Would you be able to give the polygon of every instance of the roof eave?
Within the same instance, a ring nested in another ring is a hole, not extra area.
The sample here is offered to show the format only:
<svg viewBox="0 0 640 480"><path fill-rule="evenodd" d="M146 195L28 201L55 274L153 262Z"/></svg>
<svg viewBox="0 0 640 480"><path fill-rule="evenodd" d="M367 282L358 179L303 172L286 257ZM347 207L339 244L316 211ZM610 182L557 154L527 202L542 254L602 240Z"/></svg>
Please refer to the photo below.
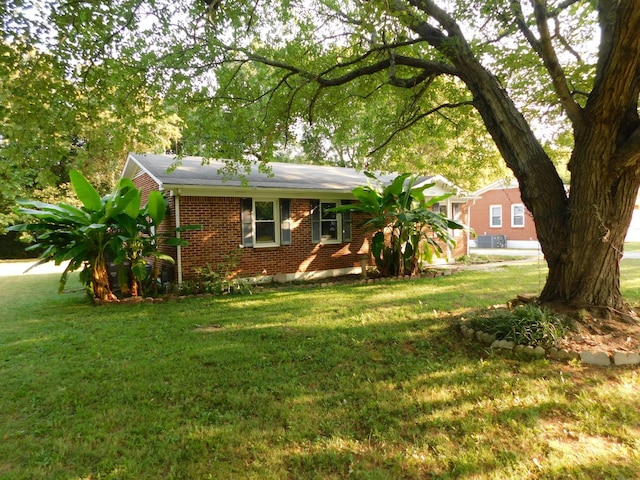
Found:
<svg viewBox="0 0 640 480"><path fill-rule="evenodd" d="M308 189L277 187L225 186L213 186L174 184L167 183L163 185L165 191L171 191L181 196L241 197L246 196L258 197L301 198L353 198L351 190Z"/></svg>

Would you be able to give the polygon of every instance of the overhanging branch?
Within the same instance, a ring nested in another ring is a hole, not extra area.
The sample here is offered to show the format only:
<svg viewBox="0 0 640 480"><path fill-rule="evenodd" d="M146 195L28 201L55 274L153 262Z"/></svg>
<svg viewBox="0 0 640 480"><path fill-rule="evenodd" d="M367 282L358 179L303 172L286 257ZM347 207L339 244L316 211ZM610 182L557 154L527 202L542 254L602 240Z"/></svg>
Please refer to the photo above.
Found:
<svg viewBox="0 0 640 480"><path fill-rule="evenodd" d="M343 85L352 82L358 78L375 74L390 68L392 64L392 58L386 58L374 63L357 67L342 75L331 77L327 74L341 67L349 67L358 63L352 62L334 66L320 73L314 73L284 62L275 60L249 52L243 51L249 60L291 72L300 76L311 82L315 82L322 87L330 87ZM409 79L405 83L414 83L425 80L431 76L440 74L457 75L457 70L453 66L444 63L428 61L417 58L400 55L394 55L393 62L397 65L401 65L421 70L421 73ZM402 82L398 80L398 87Z"/></svg>
<svg viewBox="0 0 640 480"><path fill-rule="evenodd" d="M464 106L472 106L474 101L465 101L463 102L442 104L421 114L415 116L409 121L404 123L393 131L384 142L369 152L369 155L373 155L385 147L400 133L410 128L423 119L444 109L449 109L458 108Z"/></svg>
<svg viewBox="0 0 640 480"><path fill-rule="evenodd" d="M544 0L533 0L534 13L539 34L539 49L537 51L550 75L554 89L569 118L574 124L578 124L582 122L583 111L579 104L575 101L571 94L566 77L553 46L552 41L547 22L548 14Z"/></svg>

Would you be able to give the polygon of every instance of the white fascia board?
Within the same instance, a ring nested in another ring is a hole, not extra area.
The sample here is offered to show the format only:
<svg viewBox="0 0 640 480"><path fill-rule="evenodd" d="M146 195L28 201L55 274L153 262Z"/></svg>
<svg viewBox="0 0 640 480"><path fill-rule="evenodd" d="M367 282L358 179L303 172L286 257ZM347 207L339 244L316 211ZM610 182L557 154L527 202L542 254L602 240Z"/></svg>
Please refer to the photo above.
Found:
<svg viewBox="0 0 640 480"><path fill-rule="evenodd" d="M517 180L513 179L500 179L482 188L472 192L472 195L477 198L483 194L489 191L499 189L504 189L519 188L519 184Z"/></svg>
<svg viewBox="0 0 640 480"><path fill-rule="evenodd" d="M159 190L162 191L166 188L163 184L163 182L154 175L140 163L137 160L134 155L130 153L128 156L120 176L120 178L128 178L133 180L136 170L140 169L150 176L158 186Z"/></svg>
<svg viewBox="0 0 640 480"><path fill-rule="evenodd" d="M436 185L424 191L427 196L438 196L453 192L455 197L461 198L466 196L466 191L456 185L441 175L439 174L419 183L415 186L419 187L425 184L433 183Z"/></svg>

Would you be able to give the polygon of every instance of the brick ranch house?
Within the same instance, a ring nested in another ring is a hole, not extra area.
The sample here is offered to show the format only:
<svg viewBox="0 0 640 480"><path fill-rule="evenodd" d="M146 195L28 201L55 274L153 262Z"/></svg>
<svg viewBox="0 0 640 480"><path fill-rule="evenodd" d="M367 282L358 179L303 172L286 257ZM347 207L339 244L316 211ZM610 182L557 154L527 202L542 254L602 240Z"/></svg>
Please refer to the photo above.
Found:
<svg viewBox="0 0 640 480"><path fill-rule="evenodd" d="M532 216L523 204L520 194L519 185L516 180L499 180L472 193L473 201L470 207L470 226L478 237L470 242L472 247L513 248L539 248L535 227ZM505 236L507 241L502 243Z"/></svg>
<svg viewBox="0 0 640 480"><path fill-rule="evenodd" d="M196 268L223 263L229 254L241 248L237 275L270 282L276 274L283 281L329 277L362 272L363 258L367 264L374 264L369 254L369 237L360 227L363 218L356 214L332 214L326 210L342 203L355 200L350 191L357 186L366 185L369 180L364 174L353 169L337 167L280 163L268 163L273 175L264 174L254 167L243 179L237 176L226 178L219 171L225 164L213 161L204 165L201 157L183 157L178 161L173 155L130 154L121 176L130 179L143 191L143 203L151 190L160 190L168 199L170 209L162 227L168 230L187 225L200 225L201 229L180 232L180 236L189 242L188 246L174 247L167 252L176 260L174 278L179 283L194 277ZM460 190L436 208L441 212L464 223L466 219L468 198ZM435 183L426 193L431 197L456 190L455 186L440 176L424 177L424 182ZM457 244L455 251L448 251L448 260L468 253L468 232L454 231ZM386 175L382 180L390 180L396 176Z"/></svg>
<svg viewBox="0 0 640 480"><path fill-rule="evenodd" d="M469 208L470 226L478 236L470 241L470 247L513 248L540 248L532 215L523 204L517 180L513 179L497 181L472 193L470 197L474 199ZM626 238L626 242L640 242L640 196L636 201L632 219ZM502 244L502 238L495 237L506 237L506 242Z"/></svg>

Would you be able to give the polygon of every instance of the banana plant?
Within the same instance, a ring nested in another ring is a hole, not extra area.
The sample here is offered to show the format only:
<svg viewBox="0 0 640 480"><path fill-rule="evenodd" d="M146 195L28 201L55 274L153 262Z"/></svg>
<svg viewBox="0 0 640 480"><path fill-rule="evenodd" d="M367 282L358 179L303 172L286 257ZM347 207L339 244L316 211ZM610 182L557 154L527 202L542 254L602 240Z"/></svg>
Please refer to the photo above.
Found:
<svg viewBox="0 0 640 480"><path fill-rule="evenodd" d="M27 250L40 251L39 260L34 266L53 261L58 265L65 261L69 262L60 279L58 291L63 292L69 273L81 269L80 280L91 290L94 297L107 301L112 301L117 299L110 285L107 266L107 257L118 261L129 260L131 265L128 285L131 295L138 295L140 283L147 274L145 256L159 258L173 263L172 257L162 255L158 249L158 237L155 233L163 219L166 205L160 192L152 192L146 205L141 208L141 192L130 179L120 179L110 194L102 197L80 172L72 169L70 176L72 186L82 206L78 207L65 203L51 204L30 200L18 200L18 212L30 216L36 221L12 226L9 230L29 232L36 240ZM140 266L144 260L144 269ZM177 244L180 239L174 239Z"/></svg>
<svg viewBox="0 0 640 480"><path fill-rule="evenodd" d="M378 269L382 275L401 275L417 273L423 260L431 264L434 255L439 256L444 253L443 246L455 246L455 241L449 230L467 228L462 224L432 210L432 206L450 197L451 193L426 199L424 192L436 184L432 183L417 185L418 177L407 174L398 175L390 184L385 185L371 173L365 173L375 181L374 185L359 186L352 190L356 203L342 205L332 209L339 213L347 211L363 213L366 218L361 226L373 233L371 244L371 251Z"/></svg>

